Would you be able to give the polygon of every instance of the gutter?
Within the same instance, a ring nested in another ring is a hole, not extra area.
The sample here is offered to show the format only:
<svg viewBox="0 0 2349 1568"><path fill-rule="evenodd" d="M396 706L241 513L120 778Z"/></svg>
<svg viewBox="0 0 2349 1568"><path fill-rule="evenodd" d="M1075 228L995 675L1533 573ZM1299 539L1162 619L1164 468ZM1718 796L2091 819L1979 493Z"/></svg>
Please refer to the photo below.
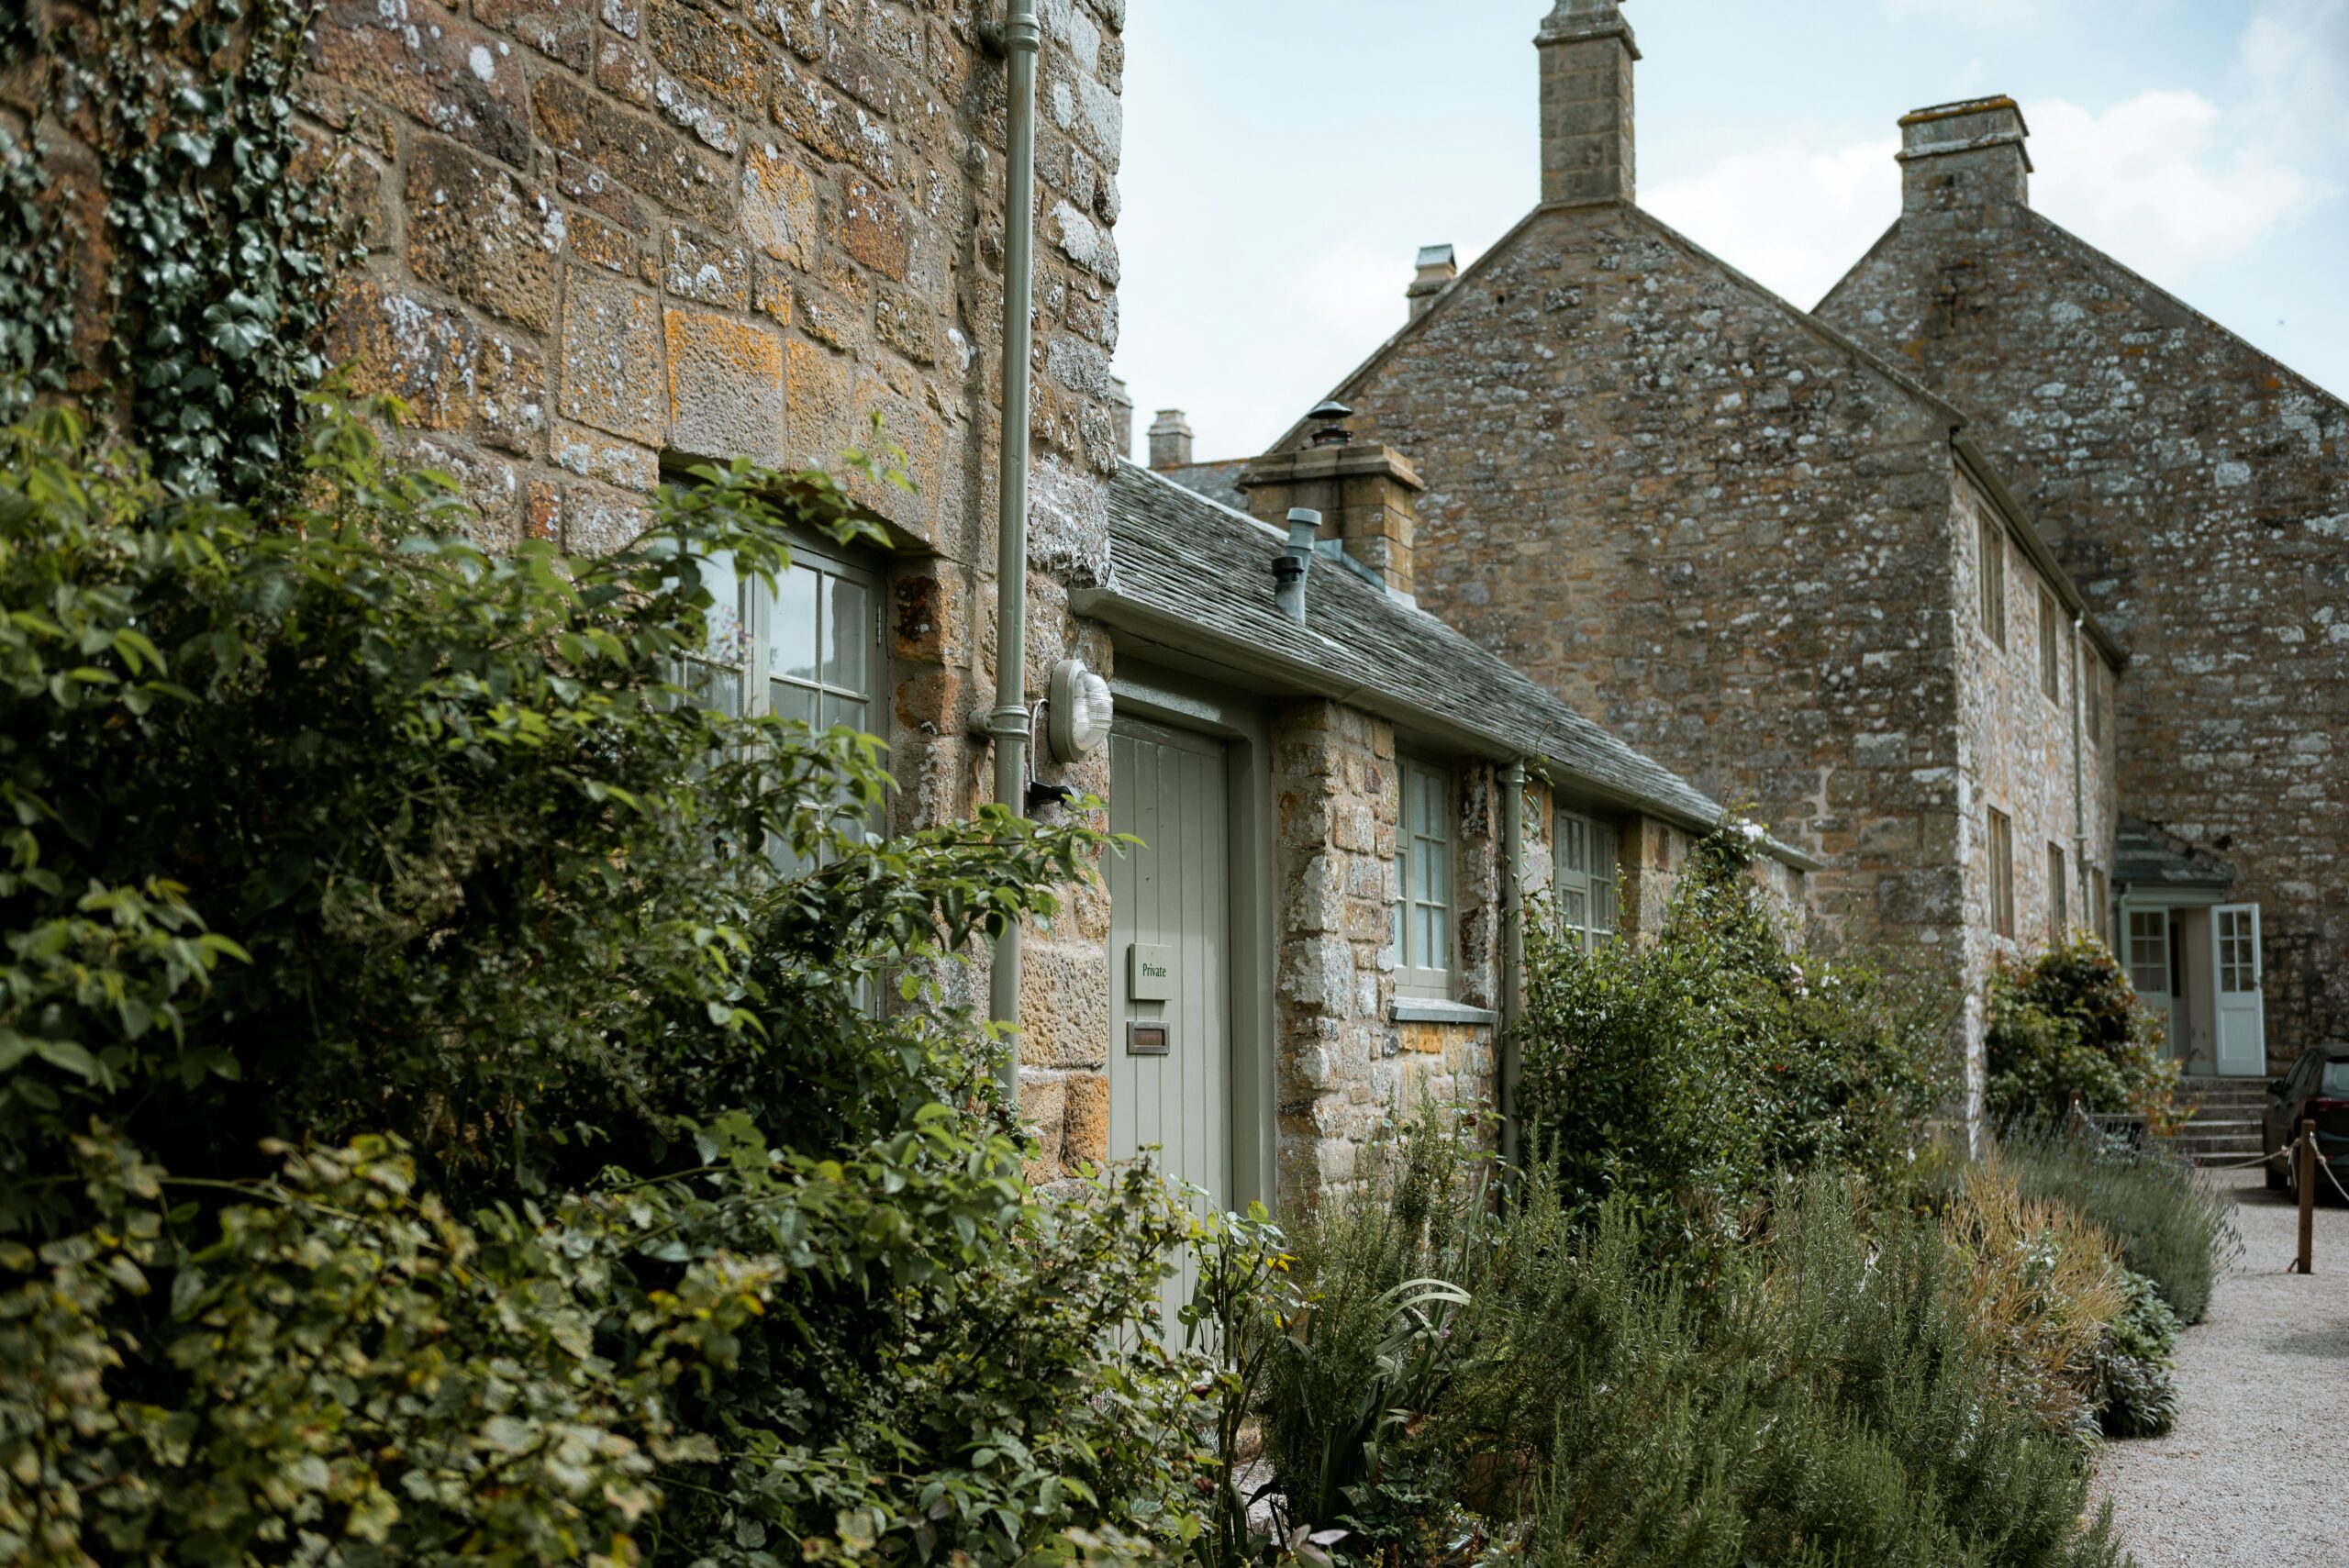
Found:
<svg viewBox="0 0 2349 1568"><path fill-rule="evenodd" d="M2102 929L2100 913L2093 906L2093 884L2087 862L2087 837L2085 809L2085 697L2087 671L2083 651L2085 618L2076 614L2073 623L2073 655L2072 751L2075 817L2074 845L2074 873L2080 888L2079 908L2087 917L2085 923L2091 934Z"/></svg>
<svg viewBox="0 0 2349 1568"><path fill-rule="evenodd" d="M1041 34L1034 0L1008 0L1008 17L1000 28L983 28L984 39L1002 50L1007 69L1007 155L1005 285L1002 343L1002 417L998 506L996 704L985 725L995 744L995 795L999 806L1024 817L1031 722L1025 702L1026 662L1025 623L1030 465L1031 321L1033 293L1035 84ZM1022 972L1022 928L1013 920L996 940L990 980L991 1016L1007 1031L999 1083L1016 1106L1019 1079L1019 1037Z"/></svg>

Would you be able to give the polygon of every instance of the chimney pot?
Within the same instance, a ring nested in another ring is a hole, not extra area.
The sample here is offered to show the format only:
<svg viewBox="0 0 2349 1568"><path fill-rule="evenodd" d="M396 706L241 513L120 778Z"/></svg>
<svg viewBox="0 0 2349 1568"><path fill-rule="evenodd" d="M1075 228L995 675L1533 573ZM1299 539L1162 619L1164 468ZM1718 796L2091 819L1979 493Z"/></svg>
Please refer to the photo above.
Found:
<svg viewBox="0 0 2349 1568"><path fill-rule="evenodd" d="M1346 445L1352 439L1343 422L1353 417L1353 409L1331 398L1316 406L1307 417L1315 426L1308 444L1316 448Z"/></svg>
<svg viewBox="0 0 2349 1568"><path fill-rule="evenodd" d="M2026 146L2030 132L2021 109L2012 97L1996 96L1937 106L1914 111L1901 119L1904 213L1954 207L1978 208L1994 204L2028 205L2029 175L2034 171Z"/></svg>
<svg viewBox="0 0 2349 1568"><path fill-rule="evenodd" d="M1458 275L1454 247L1445 244L1422 247L1418 253L1416 277L1406 292L1410 320L1416 321L1434 306L1437 299Z"/></svg>
<svg viewBox="0 0 2349 1568"><path fill-rule="evenodd" d="M1159 472L1193 466L1194 435L1185 413L1179 409L1166 409L1159 412L1148 433L1150 444L1150 468Z"/></svg>

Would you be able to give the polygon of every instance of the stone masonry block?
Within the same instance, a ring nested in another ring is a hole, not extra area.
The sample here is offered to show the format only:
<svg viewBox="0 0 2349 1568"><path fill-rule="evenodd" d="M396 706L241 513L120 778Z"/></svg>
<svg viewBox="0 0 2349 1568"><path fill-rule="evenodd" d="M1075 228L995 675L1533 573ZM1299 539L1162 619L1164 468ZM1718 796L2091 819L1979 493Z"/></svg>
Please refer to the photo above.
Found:
<svg viewBox="0 0 2349 1568"><path fill-rule="evenodd" d="M1109 1085L1106 1075L1077 1072L1064 1080L1063 1165L1072 1168L1081 1163L1106 1166L1109 1157Z"/></svg>
<svg viewBox="0 0 2349 1568"><path fill-rule="evenodd" d="M1023 1067L1101 1070L1107 1067L1110 1038L1108 958L1105 947L1030 940L1023 952L1020 1056Z"/></svg>
<svg viewBox="0 0 2349 1568"><path fill-rule="evenodd" d="M738 310L749 310L752 301L752 271L749 253L743 246L674 227L667 233L663 286L671 295Z"/></svg>
<svg viewBox="0 0 2349 1568"><path fill-rule="evenodd" d="M648 446L658 446L664 431L664 382L661 353L662 334L658 310L650 296L596 273L573 268L567 284L562 348L564 380L559 406L564 417Z"/></svg>
<svg viewBox="0 0 2349 1568"><path fill-rule="evenodd" d="M909 237L906 214L897 202L868 179L852 177L843 183L841 200L839 241L843 250L860 263L900 283L906 278L909 262Z"/></svg>
<svg viewBox="0 0 2349 1568"><path fill-rule="evenodd" d="M505 31L574 70L584 70L588 64L595 20L594 0L474 0L473 15L481 23Z"/></svg>
<svg viewBox="0 0 2349 1568"><path fill-rule="evenodd" d="M772 328L707 311L672 307L664 313L663 327L667 353L669 441L672 447L692 455L724 460L740 456L769 465L781 465L786 455L784 350Z"/></svg>
<svg viewBox="0 0 2349 1568"><path fill-rule="evenodd" d="M807 272L815 266L818 234L818 206L812 180L796 161L773 142L753 142L745 153L741 183L741 217L743 231L769 257Z"/></svg>
<svg viewBox="0 0 2349 1568"><path fill-rule="evenodd" d="M429 0L330 0L311 30L314 55L322 74L361 89L440 133L518 167L529 158L530 130L524 74L511 43L459 20Z"/></svg>
<svg viewBox="0 0 2349 1568"><path fill-rule="evenodd" d="M558 73L541 76L532 89L531 103L540 134L558 150L599 167L641 195L711 228L729 226L735 200L734 181L725 164L683 139L673 130L603 99L580 82Z"/></svg>
<svg viewBox="0 0 2349 1568"><path fill-rule="evenodd" d="M777 61L772 113L776 123L813 150L829 159L852 163L884 184L895 183L895 150L887 123L862 106L844 99L818 78Z"/></svg>
<svg viewBox="0 0 2349 1568"><path fill-rule="evenodd" d="M655 60L694 91L744 113L757 115L766 105L767 49L744 27L715 10L662 0L654 0L645 10L645 38Z"/></svg>
<svg viewBox="0 0 2349 1568"><path fill-rule="evenodd" d="M416 275L520 325L543 332L554 325L558 259L565 239L565 215L547 196L517 176L456 143L428 137L419 139L410 160L406 187L409 263Z"/></svg>

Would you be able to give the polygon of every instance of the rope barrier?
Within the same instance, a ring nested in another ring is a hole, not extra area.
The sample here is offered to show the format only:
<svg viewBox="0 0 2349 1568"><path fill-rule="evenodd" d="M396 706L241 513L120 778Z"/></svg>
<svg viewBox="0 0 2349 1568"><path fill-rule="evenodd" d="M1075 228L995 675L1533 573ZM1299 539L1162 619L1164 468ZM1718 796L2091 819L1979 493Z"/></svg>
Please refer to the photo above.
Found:
<svg viewBox="0 0 2349 1568"><path fill-rule="evenodd" d="M2341 1195L2344 1201L2349 1201L2349 1189L2344 1189L2338 1176L2332 1170L2331 1162L2320 1153L2314 1162L2325 1174L2328 1180Z"/></svg>

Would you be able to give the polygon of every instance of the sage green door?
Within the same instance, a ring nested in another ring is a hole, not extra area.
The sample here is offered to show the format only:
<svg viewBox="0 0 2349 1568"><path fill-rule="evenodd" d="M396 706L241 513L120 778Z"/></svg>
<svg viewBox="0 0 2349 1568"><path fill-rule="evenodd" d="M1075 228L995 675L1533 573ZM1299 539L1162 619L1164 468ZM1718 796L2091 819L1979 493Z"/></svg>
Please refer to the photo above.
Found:
<svg viewBox="0 0 2349 1568"><path fill-rule="evenodd" d="M1199 1189L1195 1204L1204 1209L1229 1206L1231 1187L1231 1027L1228 791L1225 746L1212 737L1120 717L1112 734L1111 829L1143 841L1109 860L1111 997L1109 1153L1118 1162L1149 1156L1164 1174ZM1182 1276L1168 1284L1169 1308L1187 1299L1195 1278L1186 1262Z"/></svg>

